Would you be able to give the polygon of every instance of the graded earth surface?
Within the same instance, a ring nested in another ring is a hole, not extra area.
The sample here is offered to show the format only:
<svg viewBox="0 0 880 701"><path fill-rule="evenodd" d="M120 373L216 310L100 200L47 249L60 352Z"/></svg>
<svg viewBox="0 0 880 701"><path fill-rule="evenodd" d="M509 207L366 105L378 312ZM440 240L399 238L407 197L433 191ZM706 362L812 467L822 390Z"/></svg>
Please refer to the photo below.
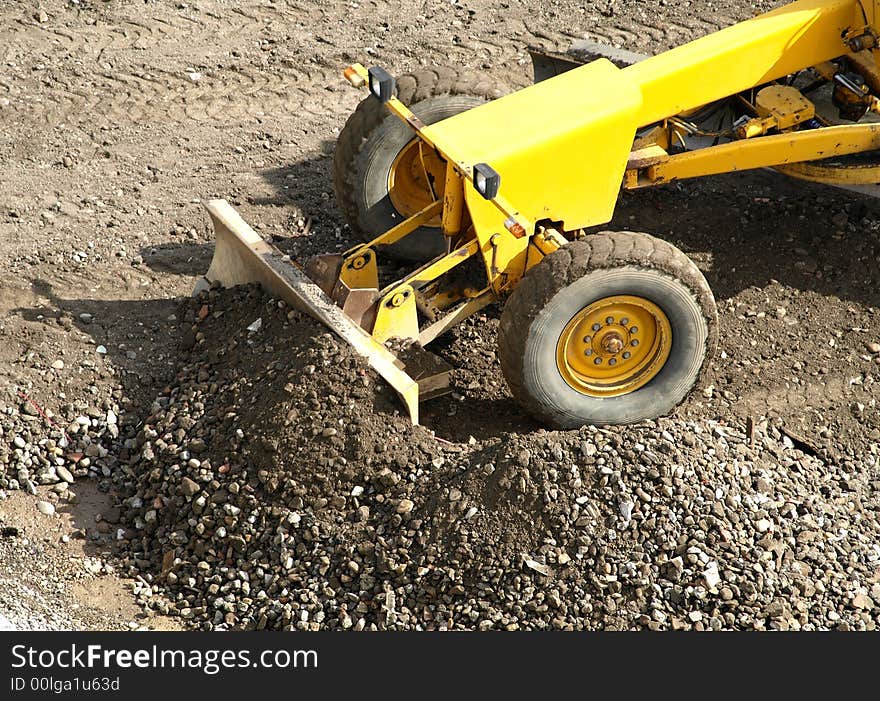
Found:
<svg viewBox="0 0 880 701"><path fill-rule="evenodd" d="M189 294L212 257L212 233L200 201L226 197L254 228L296 257L343 250L355 240L334 204L331 169L334 140L362 95L343 82L340 71L351 61L378 64L397 74L449 65L483 71L505 92L530 80L529 45L560 51L584 37L653 54L776 5L769 3L467 1L343 2L0 1L0 628L531 629L874 629L880 619L878 413L875 384L880 374L880 205L870 198L761 172L715 177L622 195L611 229L646 231L675 243L699 265L718 298L720 343L707 379L673 415L637 426L560 432L543 430L513 402L498 366L495 341L500 305L488 308L438 341L434 350L454 365L454 394L424 404L422 427L409 427L391 390L324 329L253 288Z"/></svg>

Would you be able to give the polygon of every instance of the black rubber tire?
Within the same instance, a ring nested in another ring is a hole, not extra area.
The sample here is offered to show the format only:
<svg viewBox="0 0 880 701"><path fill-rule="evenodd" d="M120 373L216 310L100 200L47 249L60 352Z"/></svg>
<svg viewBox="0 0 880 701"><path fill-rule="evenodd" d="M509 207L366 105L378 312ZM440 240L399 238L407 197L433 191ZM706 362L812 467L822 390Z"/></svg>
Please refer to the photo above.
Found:
<svg viewBox="0 0 880 701"><path fill-rule="evenodd" d="M605 425L634 423L667 414L675 408L701 380L717 343L717 309L710 287L696 265L675 246L646 234L631 232L602 232L564 246L530 270L520 282L505 305L499 328L499 360L512 394L529 413L554 428L569 429L588 424ZM660 371L647 385L619 397L594 398L576 391L563 379L556 365L556 345L564 328L580 309L601 298L622 294L642 296L658 305L669 318L673 336L671 354Z"/></svg>
<svg viewBox="0 0 880 701"><path fill-rule="evenodd" d="M350 227L363 240L368 241L383 233L401 221L401 216L394 207L387 193L388 173L395 157L412 138L412 132L371 96L361 102L340 133L334 155L334 186L337 204ZM485 72L461 71L449 68L437 68L404 75L397 79L397 96L426 124L437 122L507 93L504 86L511 84ZM388 254L402 260L427 261L445 251L445 241L437 228L422 227L398 243L384 250Z"/></svg>

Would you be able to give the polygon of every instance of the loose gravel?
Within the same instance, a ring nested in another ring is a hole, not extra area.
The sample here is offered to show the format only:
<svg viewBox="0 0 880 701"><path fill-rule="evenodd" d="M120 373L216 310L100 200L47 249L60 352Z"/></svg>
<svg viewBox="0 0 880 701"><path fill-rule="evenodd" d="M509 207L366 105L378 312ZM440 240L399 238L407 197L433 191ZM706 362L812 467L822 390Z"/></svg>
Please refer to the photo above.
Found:
<svg viewBox="0 0 880 701"><path fill-rule="evenodd" d="M182 339L189 356L175 380L157 399L138 435L124 442L128 460L117 473L122 491L120 539L130 570L146 583L137 594L145 608L181 617L188 626L206 629L777 629L875 629L880 618L880 548L877 456L846 449L830 454L812 449L765 420L750 422L746 430L714 421L669 418L625 428L512 434L454 443L407 423L392 394L351 352L310 320L253 288L208 292L180 313L188 325Z"/></svg>

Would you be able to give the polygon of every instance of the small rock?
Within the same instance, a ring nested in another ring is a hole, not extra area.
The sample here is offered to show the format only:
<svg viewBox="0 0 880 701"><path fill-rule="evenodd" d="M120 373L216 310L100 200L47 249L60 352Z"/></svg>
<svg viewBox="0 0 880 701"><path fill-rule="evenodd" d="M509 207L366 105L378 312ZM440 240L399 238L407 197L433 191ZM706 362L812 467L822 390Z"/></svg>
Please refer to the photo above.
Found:
<svg viewBox="0 0 880 701"><path fill-rule="evenodd" d="M261 317L256 319L256 320L246 327L247 332L255 333L259 331L262 327L263 321Z"/></svg>
<svg viewBox="0 0 880 701"><path fill-rule="evenodd" d="M853 598L852 603L854 607L858 609L871 610L874 606L874 602L871 597L863 593L859 593Z"/></svg>
<svg viewBox="0 0 880 701"><path fill-rule="evenodd" d="M778 599L773 601L767 606L766 613L767 616L772 619L778 619L784 617L786 613L786 608L784 602Z"/></svg>
<svg viewBox="0 0 880 701"><path fill-rule="evenodd" d="M56 370L60 370L64 368L65 366L64 361L59 359L57 360L56 360L51 363L51 367Z"/></svg>
<svg viewBox="0 0 880 701"><path fill-rule="evenodd" d="M676 556L678 557L671 558L666 565L666 575L670 580L675 581L679 580L681 578L684 568L684 562L682 556Z"/></svg>
<svg viewBox="0 0 880 701"><path fill-rule="evenodd" d="M704 570L703 575L706 585L710 589L714 589L721 583L721 579L717 563L715 562L710 562L707 568Z"/></svg>
<svg viewBox="0 0 880 701"><path fill-rule="evenodd" d="M880 343L876 342L866 342L865 346L868 351L873 354L877 354L880 353Z"/></svg>
<svg viewBox="0 0 880 701"><path fill-rule="evenodd" d="M413 510L414 506L414 502L408 499L401 499L396 508L396 512L399 514L409 514Z"/></svg>
<svg viewBox="0 0 880 701"><path fill-rule="evenodd" d="M546 565L531 559L525 559L524 561L527 566L531 569L535 571L544 576L549 576L552 572L551 568Z"/></svg>
<svg viewBox="0 0 880 701"><path fill-rule="evenodd" d="M74 483L74 478L71 472L63 465L60 465L55 467L57 476L64 482L68 484Z"/></svg>
<svg viewBox="0 0 880 701"><path fill-rule="evenodd" d="M107 352L107 348L103 345L98 345L96 349L96 352L101 355L106 355L108 351Z"/></svg>
<svg viewBox="0 0 880 701"><path fill-rule="evenodd" d="M43 514L49 516L54 515L56 511L55 507L52 503L45 501L38 501L36 505L38 510Z"/></svg>
<svg viewBox="0 0 880 701"><path fill-rule="evenodd" d="M183 477L180 484L180 490L183 495L187 497L191 497L197 493L200 489L200 485L189 477Z"/></svg>
<svg viewBox="0 0 880 701"><path fill-rule="evenodd" d="M631 500L625 499L619 500L619 509L621 516L627 524L631 521L631 517L634 506L634 504Z"/></svg>

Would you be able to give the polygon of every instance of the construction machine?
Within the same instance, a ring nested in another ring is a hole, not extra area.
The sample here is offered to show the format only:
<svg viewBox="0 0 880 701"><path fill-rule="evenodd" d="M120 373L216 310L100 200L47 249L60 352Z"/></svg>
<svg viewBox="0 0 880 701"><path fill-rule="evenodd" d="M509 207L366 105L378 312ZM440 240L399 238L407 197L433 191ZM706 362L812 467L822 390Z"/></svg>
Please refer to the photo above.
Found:
<svg viewBox="0 0 880 701"><path fill-rule="evenodd" d="M643 60L623 52L585 51L586 55L535 54L536 82L497 99L490 75L438 69L396 78L381 67L348 66L344 78L369 92L340 133L334 159L336 200L349 225L364 240L340 255L318 256L301 266L255 233L223 199L206 203L216 232L216 251L205 280L227 286L254 281L320 320L354 347L399 394L413 423L419 422L419 399L442 393L450 368L423 349L445 332L492 302L504 301L498 336L500 366L515 398L538 419L557 428L637 422L671 412L704 376L717 337L717 310L711 290L699 268L675 246L644 233L597 231L611 220L620 192L707 175L770 167L797 178L850 187L880 183L880 161L872 157L880 145L880 81L877 2L866 0L802 0ZM396 280L384 279L382 257L410 262L412 271Z"/></svg>

